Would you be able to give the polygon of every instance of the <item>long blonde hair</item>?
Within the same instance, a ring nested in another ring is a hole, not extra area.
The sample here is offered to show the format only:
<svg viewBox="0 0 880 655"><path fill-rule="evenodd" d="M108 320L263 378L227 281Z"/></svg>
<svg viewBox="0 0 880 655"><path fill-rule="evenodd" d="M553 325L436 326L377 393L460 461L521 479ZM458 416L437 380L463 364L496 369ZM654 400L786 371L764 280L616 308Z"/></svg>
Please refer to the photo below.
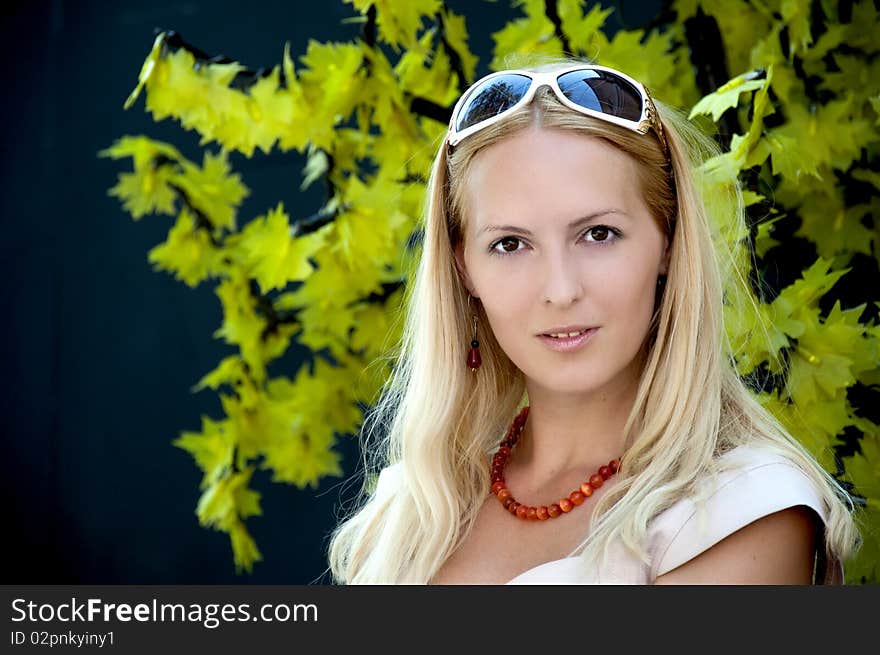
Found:
<svg viewBox="0 0 880 655"><path fill-rule="evenodd" d="M463 141L450 154L442 143L432 166L424 210L422 254L406 293L403 332L391 374L361 432L366 482L386 467L398 463L398 474L383 481L386 491L377 495L365 483L354 510L331 534L328 559L334 582L353 584L426 584L471 529L489 491L489 459L526 395L524 378L487 329L480 342L483 364L475 376L464 365L472 336L471 310L489 325L480 307L469 308L469 295L455 268L453 251L467 216L463 191L471 161L478 151L538 122L544 128L564 129L599 138L627 152L638 164L640 187L654 220L673 237L666 285L651 324L648 355L633 407L625 426L626 446L617 483L596 503L589 535L575 550L585 557L604 557L613 541L620 540L646 561L645 540L650 520L684 496L695 493L697 480L719 471L718 455L739 445L758 444L786 455L815 482L830 510L825 545L826 554L844 560L852 554L858 542L849 495L752 395L732 366L723 323L723 278L741 281L734 299L748 294L733 249L718 248L696 179L699 163L718 150L713 141L688 122L681 113L655 100L669 143L672 183L660 141L569 110L544 88L529 105ZM745 222L740 190L733 188L732 216L724 216L727 227L743 233ZM580 60L565 58L532 70L554 69Z"/></svg>

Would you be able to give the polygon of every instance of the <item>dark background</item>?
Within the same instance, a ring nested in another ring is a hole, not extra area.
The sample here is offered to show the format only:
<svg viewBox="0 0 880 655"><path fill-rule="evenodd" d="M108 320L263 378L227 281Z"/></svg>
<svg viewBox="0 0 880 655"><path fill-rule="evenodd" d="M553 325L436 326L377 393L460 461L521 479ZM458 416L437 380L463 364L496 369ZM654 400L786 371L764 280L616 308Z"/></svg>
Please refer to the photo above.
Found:
<svg viewBox="0 0 880 655"><path fill-rule="evenodd" d="M165 239L173 218L147 216L136 223L107 192L130 163L96 157L122 134L142 134L175 144L188 158L202 162L197 136L169 120L156 124L146 112L143 97L127 112L121 108L154 41L154 28L175 29L191 44L211 54L223 54L253 69L279 64L286 40L296 63L309 41L346 41L358 36L360 25L341 22L357 12L343 1L256 3L190 1L54 2L13 2L2 9L3 141L0 150L0 301L2 305L0 428L2 432L3 584L303 584L327 582L325 549L341 500L350 494L340 478L326 478L317 490L270 483L268 472L255 472L252 486L262 493L263 515L246 522L264 557L249 574L235 575L228 535L199 526L195 513L201 472L188 453L170 444L183 431L200 431L202 415L221 419L220 401L211 389L192 395L190 388L234 349L210 337L223 318L211 281L193 290L147 263L147 251ZM282 201L292 217L308 216L321 207L324 191L319 183L300 193L302 159L297 153L264 155L258 151L251 160L235 153L230 161L251 191L239 213L239 226ZM504 2L460 1L446 4L467 17L471 48L480 58L476 75L488 73L493 33L519 14ZM609 32L641 26L657 13L660 2L610 2ZM338 446L347 476L355 469L356 440L341 434ZM305 352L291 353L273 373L293 376Z"/></svg>

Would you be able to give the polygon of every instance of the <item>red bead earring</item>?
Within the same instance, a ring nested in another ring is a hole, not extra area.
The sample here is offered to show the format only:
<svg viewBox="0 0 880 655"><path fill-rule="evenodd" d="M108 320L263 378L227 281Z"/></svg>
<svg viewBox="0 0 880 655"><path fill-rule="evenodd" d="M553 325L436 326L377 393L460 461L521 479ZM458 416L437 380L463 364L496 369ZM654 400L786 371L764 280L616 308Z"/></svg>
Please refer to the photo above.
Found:
<svg viewBox="0 0 880 655"><path fill-rule="evenodd" d="M474 332L470 350L467 359L467 367L474 373L481 365L481 358L479 350L479 342L477 339L477 318L476 314L472 314ZM470 296L468 296L468 304L470 307Z"/></svg>

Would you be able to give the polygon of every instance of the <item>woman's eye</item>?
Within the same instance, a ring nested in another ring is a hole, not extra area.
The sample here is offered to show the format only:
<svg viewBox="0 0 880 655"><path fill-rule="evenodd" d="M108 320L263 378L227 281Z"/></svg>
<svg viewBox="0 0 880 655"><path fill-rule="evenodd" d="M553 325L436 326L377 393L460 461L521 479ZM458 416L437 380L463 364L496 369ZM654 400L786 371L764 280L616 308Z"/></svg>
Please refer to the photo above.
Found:
<svg viewBox="0 0 880 655"><path fill-rule="evenodd" d="M593 235L591 240L596 241L605 241L608 237L610 233L610 229L606 226L596 226L589 229L584 235Z"/></svg>
<svg viewBox="0 0 880 655"><path fill-rule="evenodd" d="M517 237L505 237L497 242L492 248L493 252L499 253L498 245L501 247L500 252L503 253L510 253L515 252L519 249L517 246L522 243Z"/></svg>

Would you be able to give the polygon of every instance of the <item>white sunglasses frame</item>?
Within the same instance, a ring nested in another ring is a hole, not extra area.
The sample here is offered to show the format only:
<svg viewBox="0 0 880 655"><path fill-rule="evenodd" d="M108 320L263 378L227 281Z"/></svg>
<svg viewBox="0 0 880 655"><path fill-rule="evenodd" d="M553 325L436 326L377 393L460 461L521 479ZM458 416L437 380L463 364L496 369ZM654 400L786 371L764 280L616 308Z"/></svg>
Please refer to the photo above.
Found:
<svg viewBox="0 0 880 655"><path fill-rule="evenodd" d="M650 94L644 85L618 70L603 66L582 64L552 71L538 72L521 69L512 69L494 72L479 79L464 92L454 106L448 128L446 140L447 147L452 148L469 136L499 121L518 108L530 102L539 88L546 85L550 87L561 102L568 107L583 114L621 126L644 135L653 127L657 133L668 159L669 150L660 118ZM590 70L610 73L618 76L632 85L642 95L642 111L639 119L635 121L618 117L582 106L570 100L562 91L557 82L559 76L581 70ZM468 99L477 88L493 78L513 74L528 77L531 81L529 88L522 98L510 107L496 115L468 127L460 131L456 131L454 126L459 113Z"/></svg>

